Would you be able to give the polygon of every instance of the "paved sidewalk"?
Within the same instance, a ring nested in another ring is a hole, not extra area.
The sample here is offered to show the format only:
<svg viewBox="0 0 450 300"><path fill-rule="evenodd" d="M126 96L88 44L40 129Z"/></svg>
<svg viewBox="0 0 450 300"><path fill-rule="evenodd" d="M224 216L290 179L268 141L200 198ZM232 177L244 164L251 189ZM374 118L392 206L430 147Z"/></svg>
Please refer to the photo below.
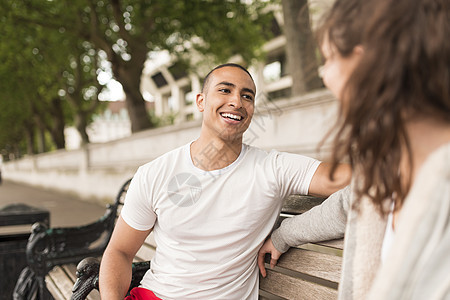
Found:
<svg viewBox="0 0 450 300"><path fill-rule="evenodd" d="M36 188L28 185L3 180L0 186L0 208L13 203L23 203L35 207L47 209L50 213L50 227L63 227L84 225L99 219L104 213L107 207L94 203L90 203L82 200L73 195L69 195L63 193Z"/></svg>

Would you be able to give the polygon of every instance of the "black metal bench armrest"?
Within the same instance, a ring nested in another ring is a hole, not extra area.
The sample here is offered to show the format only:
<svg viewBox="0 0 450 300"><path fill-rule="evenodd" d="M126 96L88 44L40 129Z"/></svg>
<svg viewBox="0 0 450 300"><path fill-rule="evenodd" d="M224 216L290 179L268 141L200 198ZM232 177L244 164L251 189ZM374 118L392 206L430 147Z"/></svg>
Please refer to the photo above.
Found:
<svg viewBox="0 0 450 300"><path fill-rule="evenodd" d="M38 276L47 274L54 266L69 263L76 263L87 256L98 256L102 254L110 238L114 225L116 210L115 206L108 208L104 218L88 225L74 228L47 228L43 223L35 223L32 228L32 232L28 241L26 250L27 260L30 267Z"/></svg>
<svg viewBox="0 0 450 300"><path fill-rule="evenodd" d="M60 228L47 228L43 223L37 223L33 225L31 234L27 245L26 254L29 267L35 272L36 276L42 278L55 266L70 263L77 263L84 258L90 256L100 256L104 251L111 236L117 215L119 205L123 204L124 197L131 179L123 184L117 196L114 204L108 206L104 215L97 221L83 226Z"/></svg>
<svg viewBox="0 0 450 300"><path fill-rule="evenodd" d="M98 259L91 257L89 257L84 259L78 264L76 273L77 279L72 290L73 293L70 300L84 300L89 294L93 289L99 289L99 269L100 263ZM132 264L132 277L130 286L128 292L133 288L138 286L143 277L145 273L150 267L150 261L144 262L138 262Z"/></svg>

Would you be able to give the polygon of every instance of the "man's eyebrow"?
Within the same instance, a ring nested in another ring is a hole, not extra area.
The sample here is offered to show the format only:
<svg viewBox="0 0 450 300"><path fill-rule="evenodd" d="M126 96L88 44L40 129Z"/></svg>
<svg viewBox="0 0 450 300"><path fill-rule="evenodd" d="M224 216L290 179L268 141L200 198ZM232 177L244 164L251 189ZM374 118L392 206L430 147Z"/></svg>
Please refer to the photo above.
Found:
<svg viewBox="0 0 450 300"><path fill-rule="evenodd" d="M217 85L216 83L216 86L223 85L235 87L235 84L229 82L223 81L221 83L220 81Z"/></svg>
<svg viewBox="0 0 450 300"><path fill-rule="evenodd" d="M235 87L235 84L229 82L223 81L216 84L216 86L223 85L228 86ZM255 93L252 89L248 88L243 88L242 90L246 92L248 92L252 94L253 95L255 95Z"/></svg>
<svg viewBox="0 0 450 300"><path fill-rule="evenodd" d="M252 89L248 88L244 88L241 90L251 93L254 97L255 93Z"/></svg>

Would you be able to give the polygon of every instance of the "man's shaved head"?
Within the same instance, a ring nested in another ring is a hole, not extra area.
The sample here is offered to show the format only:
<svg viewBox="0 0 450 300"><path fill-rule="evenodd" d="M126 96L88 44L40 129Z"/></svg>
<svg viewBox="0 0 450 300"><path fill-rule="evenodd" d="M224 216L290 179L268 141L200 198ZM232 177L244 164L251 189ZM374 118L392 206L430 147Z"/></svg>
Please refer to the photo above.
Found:
<svg viewBox="0 0 450 300"><path fill-rule="evenodd" d="M208 88L208 84L209 86L211 76L215 70L220 69L226 67L233 67L238 68L246 72L252 80L254 84L254 81L251 75L248 71L247 69L240 65L235 63L226 63L217 66L208 73L205 78L203 83L201 92L204 93Z"/></svg>

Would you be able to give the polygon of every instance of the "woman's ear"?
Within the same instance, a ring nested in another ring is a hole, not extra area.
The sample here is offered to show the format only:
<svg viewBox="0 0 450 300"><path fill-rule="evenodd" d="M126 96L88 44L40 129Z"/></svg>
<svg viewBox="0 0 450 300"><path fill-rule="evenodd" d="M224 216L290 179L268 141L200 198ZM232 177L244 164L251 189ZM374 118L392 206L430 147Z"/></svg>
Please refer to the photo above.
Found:
<svg viewBox="0 0 450 300"><path fill-rule="evenodd" d="M200 93L196 95L196 104L199 111L202 112L204 111L204 107L205 95L202 93Z"/></svg>
<svg viewBox="0 0 450 300"><path fill-rule="evenodd" d="M358 55L363 55L364 53L364 49L362 45L358 45L354 47L353 52L354 53Z"/></svg>

